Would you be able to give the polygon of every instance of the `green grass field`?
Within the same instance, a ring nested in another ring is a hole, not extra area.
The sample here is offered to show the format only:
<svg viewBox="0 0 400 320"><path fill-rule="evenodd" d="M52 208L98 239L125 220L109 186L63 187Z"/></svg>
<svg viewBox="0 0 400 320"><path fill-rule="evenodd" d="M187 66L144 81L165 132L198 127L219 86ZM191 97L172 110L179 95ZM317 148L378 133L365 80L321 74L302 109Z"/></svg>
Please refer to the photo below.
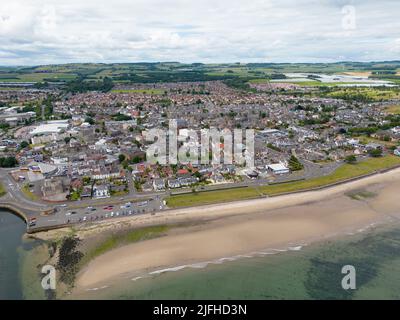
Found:
<svg viewBox="0 0 400 320"><path fill-rule="evenodd" d="M148 227L147 227L118 234L112 235L107 238L86 253L82 262L82 265L99 256L111 250L124 245L150 239L161 236L171 228L165 225Z"/></svg>
<svg viewBox="0 0 400 320"><path fill-rule="evenodd" d="M0 77L0 82L42 82L46 80L55 81L67 81L72 80L76 78L76 74L68 73L54 73L51 72L47 73L18 73L2 74Z"/></svg>
<svg viewBox="0 0 400 320"><path fill-rule="evenodd" d="M400 157L390 155L379 158L371 158L353 165L349 164L343 165L330 175L307 180L271 185L260 187L256 190L255 188L249 187L216 191L211 191L170 196L167 200L167 205L172 208L181 207L202 205L240 200L255 198L260 197L260 192L267 195L276 195L321 187L350 179L372 173L379 170L393 167L400 164Z"/></svg>
<svg viewBox="0 0 400 320"><path fill-rule="evenodd" d="M4 188L2 184L0 182L0 197L4 195L6 194L4 193L6 193Z"/></svg>
<svg viewBox="0 0 400 320"><path fill-rule="evenodd" d="M388 106L390 107L386 108L386 112L390 113L391 114L399 115L400 113L400 105L391 105L393 106Z"/></svg>
<svg viewBox="0 0 400 320"><path fill-rule="evenodd" d="M378 139L366 136L357 136L359 137L355 137L355 139L359 139L360 143L365 145L369 143L377 143L385 146L389 148L392 147L397 146L397 143L395 142L389 141L385 141Z"/></svg>
<svg viewBox="0 0 400 320"><path fill-rule="evenodd" d="M38 200L38 196L31 192L29 185L30 184L25 184L21 189L21 190L25 196L27 198L34 201L37 200Z"/></svg>
<svg viewBox="0 0 400 320"><path fill-rule="evenodd" d="M400 99L400 92L398 88L387 88L367 87L369 88L361 87L338 87L333 91L328 93L327 96L332 98L345 99L352 99L357 100L361 97L370 101L385 101L395 99Z"/></svg>
<svg viewBox="0 0 400 320"><path fill-rule="evenodd" d="M167 205L172 208L176 207L193 206L211 204L215 203L235 201L235 200L256 198L260 196L260 194L255 188L249 187L244 187L242 188L238 188L223 190L213 191L209 191L194 193L180 195L176 195L169 197L167 201Z"/></svg>
<svg viewBox="0 0 400 320"><path fill-rule="evenodd" d="M18 91L22 90L22 88L16 87L0 87L0 91ZM1 79L0 81L1 83Z"/></svg>
<svg viewBox="0 0 400 320"><path fill-rule="evenodd" d="M268 83L271 81L268 79L253 79L249 81L249 83L254 84L259 84Z"/></svg>
<svg viewBox="0 0 400 320"><path fill-rule="evenodd" d="M275 185L271 185L260 188L261 191L269 195L275 195L285 193L316 188L332 184L368 174L384 169L393 167L400 164L400 157L390 155L379 158L371 158L353 165L351 164L346 164L337 169L336 171L329 175L308 180L297 182Z"/></svg>

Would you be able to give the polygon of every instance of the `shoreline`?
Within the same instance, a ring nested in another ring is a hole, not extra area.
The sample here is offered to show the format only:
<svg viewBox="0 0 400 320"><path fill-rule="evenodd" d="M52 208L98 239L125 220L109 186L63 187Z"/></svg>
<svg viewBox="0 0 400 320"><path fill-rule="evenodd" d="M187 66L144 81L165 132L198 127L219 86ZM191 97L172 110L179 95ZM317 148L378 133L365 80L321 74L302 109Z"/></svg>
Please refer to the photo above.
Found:
<svg viewBox="0 0 400 320"><path fill-rule="evenodd" d="M285 206L278 205L278 207L289 207L301 203L303 199L301 195L309 196L316 195L310 202L317 201L328 194L324 192L332 191L332 195L348 190L352 190L390 178L389 174L398 175L400 180L400 165L392 168L383 169L375 172L326 185L310 189L294 191L269 196L208 204L175 208L169 208L165 210L151 214L117 218L111 221L99 221L94 223L75 225L72 226L66 225L45 230L41 230L32 233L28 232L26 235L35 239L46 240L51 240L58 239L63 236L70 234L72 229L82 236L92 236L100 233L104 230L126 227L130 228L156 226L154 225L194 222L194 223L207 221L243 214L235 212L228 213L223 210L227 206L233 208L244 208L248 204L262 204L268 201L272 204L278 201L288 200ZM210 214L208 213L209 209L223 209L222 212Z"/></svg>
<svg viewBox="0 0 400 320"><path fill-rule="evenodd" d="M79 299L81 297L90 298L87 293L110 288L127 281L135 282L144 279L150 279L168 273L173 273L185 270L198 270L205 269L209 267L242 260L259 258L277 255L283 253L295 252L329 241L341 240L346 236L355 236L365 232L372 231L375 227L389 226L389 220L385 222L381 221L372 223L360 229L343 231L341 234L335 233L318 238L312 239L308 239L308 242L302 241L295 243L288 243L284 246L270 247L247 253L243 253L219 257L211 260L200 261L196 260L187 260L184 264L176 265L160 266L154 269L146 268L136 271L128 272L114 276L104 283L100 282L95 283L92 287L82 287L78 286L72 293L71 298L75 298Z"/></svg>
<svg viewBox="0 0 400 320"><path fill-rule="evenodd" d="M300 193L318 191L334 187L369 178L374 176L396 171L400 169L400 164L389 167L384 167L380 169L376 169L371 172L325 184L319 186L309 187L302 189L268 194L268 192L264 193L259 190L259 195L252 197L245 197L241 199L224 201L224 200L216 202L185 206L173 206L166 209L156 214L182 209L187 209L211 206L215 206L221 204L227 204L245 201L251 201L269 198L281 197L288 195L292 195ZM27 233L32 234L41 233L53 230L58 230L69 227L69 225L65 224L63 225L57 225L46 227L36 228L32 230L28 228ZM20 215L25 221L27 220L26 216L17 209L11 205L7 204L3 207ZM261 189L269 186L285 185L306 180L294 181L290 181L270 184L268 185L260 186ZM220 192L226 190L232 190L237 188L235 187L229 187L225 189L208 191L200 191L197 193ZM170 197L186 195L190 195L192 192L182 192L184 193L172 194ZM250 187L239 187L236 189L245 188L252 188ZM145 199L147 195L143 195L143 199Z"/></svg>
<svg viewBox="0 0 400 320"><path fill-rule="evenodd" d="M317 191L309 191L276 197L250 200L200 207L171 210L151 217L148 221L138 220L133 225L137 227L146 223L158 224L182 221L208 221L201 226L187 227L184 231L168 233L165 237L139 242L114 249L92 260L78 274L75 293L126 276L134 277L146 272L211 260L223 257L245 254L253 251L284 247L302 242L311 243L331 237L355 232L372 224L382 223L391 218L399 218L400 206L397 202L397 191L400 186L400 168L387 172ZM357 200L349 197L346 192L367 188L369 192L377 194L373 198Z"/></svg>

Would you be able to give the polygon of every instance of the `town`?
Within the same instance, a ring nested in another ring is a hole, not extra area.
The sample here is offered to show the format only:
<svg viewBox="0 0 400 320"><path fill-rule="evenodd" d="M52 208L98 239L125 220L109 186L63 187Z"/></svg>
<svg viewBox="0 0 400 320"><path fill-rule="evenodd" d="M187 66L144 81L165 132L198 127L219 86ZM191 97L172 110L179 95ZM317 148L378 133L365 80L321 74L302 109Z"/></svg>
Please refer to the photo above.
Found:
<svg viewBox="0 0 400 320"><path fill-rule="evenodd" d="M169 207L168 198L177 195L252 186L256 187L304 181L330 175L345 164L353 164L367 159L400 156L400 117L397 109L393 111L400 103L397 86L389 87L392 94L383 99L366 99L356 90L358 99L350 99L354 87L331 87L310 85L310 79L315 82L320 76L309 74L306 82L289 82L286 75L274 75L278 80L262 81L258 80L250 81L221 80L138 83L117 82L106 90L67 91L62 86L13 83L4 84L0 91L0 156L4 185L16 197L26 202L55 208L62 213L61 223L93 221L121 215L156 212ZM241 163L223 163L224 139L219 142L221 157L220 162L154 163L147 160L147 151L152 142L145 137L151 129L167 129L171 119L175 121L180 139L179 146L193 151L193 145L185 139L189 130L200 135L203 130L213 128L220 130L254 129L254 162L251 166ZM35 218L29 222L31 227L37 226Z"/></svg>

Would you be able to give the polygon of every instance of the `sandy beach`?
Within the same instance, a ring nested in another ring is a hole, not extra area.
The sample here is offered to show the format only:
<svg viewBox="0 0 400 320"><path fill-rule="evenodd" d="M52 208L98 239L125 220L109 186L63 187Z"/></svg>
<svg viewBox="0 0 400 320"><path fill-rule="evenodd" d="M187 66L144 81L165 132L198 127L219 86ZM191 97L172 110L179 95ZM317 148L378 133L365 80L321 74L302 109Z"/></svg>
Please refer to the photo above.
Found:
<svg viewBox="0 0 400 320"><path fill-rule="evenodd" d="M75 292L77 292L112 282L116 278L133 278L157 270L227 257L250 254L256 252L306 244L324 239L361 231L376 224L388 222L400 217L400 203L397 198L400 187L400 168L344 184L316 191L311 191L276 197L200 207L166 211L153 216L130 218L131 226L180 222L184 221L204 221L203 224L171 230L166 236L129 245L115 249L91 261L78 275ZM368 192L368 197L356 199L349 196L349 192L359 191Z"/></svg>

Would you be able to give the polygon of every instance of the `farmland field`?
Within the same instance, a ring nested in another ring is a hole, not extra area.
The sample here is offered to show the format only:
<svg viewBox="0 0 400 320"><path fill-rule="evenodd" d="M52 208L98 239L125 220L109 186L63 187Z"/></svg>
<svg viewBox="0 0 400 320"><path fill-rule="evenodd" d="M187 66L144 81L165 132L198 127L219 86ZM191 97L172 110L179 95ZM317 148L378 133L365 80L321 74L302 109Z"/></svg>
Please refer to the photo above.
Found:
<svg viewBox="0 0 400 320"><path fill-rule="evenodd" d="M204 64L200 63L186 64L175 62L162 62L160 63L114 63L110 64L96 63L86 63L80 64L76 63L55 65L47 65L27 67L0 67L0 82L33 82L54 81L67 81L72 80L79 76L89 80L98 80L108 77L117 83L160 82L179 81L197 81L220 80L237 77L255 83L262 83L281 74L303 74L308 73L334 76L363 77L367 78L369 76L381 80L385 80L385 76L373 75L371 70L377 70L381 67L388 67L398 70L399 63L395 62L385 65L374 63L318 63L314 64L302 63L254 63L242 64L238 63L216 64ZM310 78L309 82L301 83L295 82L300 85L321 86L320 82ZM391 82L400 83L400 78L392 77ZM291 82L291 78L283 80ZM335 84L348 84L336 82Z"/></svg>
<svg viewBox="0 0 400 320"><path fill-rule="evenodd" d="M393 99L400 99L400 92L398 88L370 88L352 87L348 88L336 87L326 94L327 97L349 100L358 101L369 101L373 102L378 101L385 101Z"/></svg>
<svg viewBox="0 0 400 320"><path fill-rule="evenodd" d="M67 73L49 73L14 73L0 74L0 82L33 82L54 81L67 81L72 80L77 77L75 74Z"/></svg>
<svg viewBox="0 0 400 320"><path fill-rule="evenodd" d="M391 114L396 114L396 115L400 114L400 105L394 105L390 106L387 108L386 109L387 112Z"/></svg>

